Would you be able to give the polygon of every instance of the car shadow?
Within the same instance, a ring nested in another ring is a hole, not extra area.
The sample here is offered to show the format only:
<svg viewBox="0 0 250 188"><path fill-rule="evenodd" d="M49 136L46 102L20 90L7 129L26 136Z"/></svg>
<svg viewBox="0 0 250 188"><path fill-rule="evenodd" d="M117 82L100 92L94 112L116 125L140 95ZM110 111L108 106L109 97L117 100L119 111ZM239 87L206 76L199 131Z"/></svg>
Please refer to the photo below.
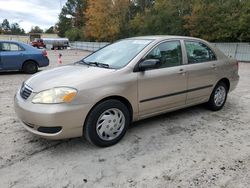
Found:
<svg viewBox="0 0 250 188"><path fill-rule="evenodd" d="M16 74L24 75L25 73L21 71L8 71L4 72L0 72L0 75L18 75Z"/></svg>
<svg viewBox="0 0 250 188"><path fill-rule="evenodd" d="M67 152L71 151L72 152L82 150L82 151L87 150L105 149L93 145L87 142L88 141L84 138L74 138L56 141L47 140L34 135L34 136L41 147L43 151L44 150L54 148L53 153L59 153L63 151ZM134 129L147 129L145 128L153 125L151 124L156 124L161 122L167 119L173 119L178 118L183 116L185 119L191 113L204 113L208 110L203 106L205 105L197 105L199 106L190 107L167 113L135 122L130 125L127 135L132 133ZM126 144L130 142L128 141L124 141L125 137L122 144ZM118 144L110 147L117 147ZM41 145L46 145L45 147Z"/></svg>
<svg viewBox="0 0 250 188"><path fill-rule="evenodd" d="M28 74L22 71L8 71L2 72L4 71L1 72L0 70L0 76L3 75L34 75L32 74ZM43 70L38 70L37 73L42 71Z"/></svg>
<svg viewBox="0 0 250 188"><path fill-rule="evenodd" d="M187 115L191 113L199 112L200 113L205 112L210 110L206 109L205 104L201 104L199 105L193 106L177 110L170 112L165 113L151 117L137 121L131 124L129 128L130 129L136 128L144 126L147 126L156 122L160 122L166 119L166 118L171 119L178 118L182 116Z"/></svg>

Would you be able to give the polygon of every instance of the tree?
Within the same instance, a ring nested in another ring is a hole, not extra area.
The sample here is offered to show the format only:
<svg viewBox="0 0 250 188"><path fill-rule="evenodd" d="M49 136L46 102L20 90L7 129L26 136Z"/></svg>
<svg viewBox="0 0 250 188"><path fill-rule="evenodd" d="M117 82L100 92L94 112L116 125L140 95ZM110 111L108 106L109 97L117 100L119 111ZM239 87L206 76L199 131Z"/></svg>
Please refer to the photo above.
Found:
<svg viewBox="0 0 250 188"><path fill-rule="evenodd" d="M29 33L43 33L43 30L38 26L34 26L36 27L32 27Z"/></svg>
<svg viewBox="0 0 250 188"><path fill-rule="evenodd" d="M250 40L250 22L250 1L248 0L243 0L242 3L241 15L238 21L238 26L239 30L237 35L237 39L241 42L244 41L249 42Z"/></svg>
<svg viewBox="0 0 250 188"><path fill-rule="evenodd" d="M12 25L11 23L10 32L11 34L16 35L25 34L25 33L24 29L20 28L19 24L17 23L13 23Z"/></svg>
<svg viewBox="0 0 250 188"><path fill-rule="evenodd" d="M70 29L65 32L65 36L71 41L78 41L82 39L82 30L75 27L76 28L72 28Z"/></svg>
<svg viewBox="0 0 250 188"><path fill-rule="evenodd" d="M85 19L84 11L86 8L87 4L87 0L68 0L65 5L62 9L61 13L59 15L59 21L56 25L56 26L58 33L59 36L64 37L66 33L67 30L71 30L73 28L82 29L83 25L84 27ZM83 37L83 34L81 34L81 37Z"/></svg>
<svg viewBox="0 0 250 188"><path fill-rule="evenodd" d="M0 34L11 34L16 35L25 34L25 33L24 29L20 27L18 23L12 23L11 25L7 19L4 19L2 23L0 25Z"/></svg>
<svg viewBox="0 0 250 188"><path fill-rule="evenodd" d="M249 5L249 1L239 0L226 0L228 1L222 0L218 1L214 0L196 0L193 6L191 15L185 17L187 22L185 28L189 30L191 36L199 37L211 41L223 41L227 42L234 41L241 41L249 39L249 31L250 27L248 23L250 18L249 13L250 12Z"/></svg>
<svg viewBox="0 0 250 188"><path fill-rule="evenodd" d="M55 27L61 37L65 36L73 40L113 41L120 38L137 35L154 35L158 34L183 35L189 35L202 38L211 41L250 41L250 0L156 0L68 0L63 8L59 16L59 21Z"/></svg>
<svg viewBox="0 0 250 188"><path fill-rule="evenodd" d="M128 23L126 17L129 10L129 7L130 1L118 0L89 0L88 7L85 12L86 19L85 34L87 38L99 41L113 41L118 38L121 33L122 32L126 30L126 24Z"/></svg>
<svg viewBox="0 0 250 188"><path fill-rule="evenodd" d="M144 12L148 9L152 9L155 3L155 0L134 0L132 1L135 6L136 8L137 6L137 11L142 13L146 13Z"/></svg>
<svg viewBox="0 0 250 188"><path fill-rule="evenodd" d="M10 25L8 20L6 19L4 19L1 25L2 27L3 32L6 33L10 32Z"/></svg>
<svg viewBox="0 0 250 188"><path fill-rule="evenodd" d="M159 0L155 2L153 7L147 8L146 8L144 12L139 12L131 22L131 27L134 32L135 35L150 35L161 34L182 35L186 35L187 33L186 29L183 27L184 23L184 21L183 16L189 13L191 8L190 9L190 4L192 0L185 0L187 1L179 0Z"/></svg>
<svg viewBox="0 0 250 188"><path fill-rule="evenodd" d="M53 26L52 25L49 29L45 30L45 33L48 34L54 34L55 32L55 27Z"/></svg>

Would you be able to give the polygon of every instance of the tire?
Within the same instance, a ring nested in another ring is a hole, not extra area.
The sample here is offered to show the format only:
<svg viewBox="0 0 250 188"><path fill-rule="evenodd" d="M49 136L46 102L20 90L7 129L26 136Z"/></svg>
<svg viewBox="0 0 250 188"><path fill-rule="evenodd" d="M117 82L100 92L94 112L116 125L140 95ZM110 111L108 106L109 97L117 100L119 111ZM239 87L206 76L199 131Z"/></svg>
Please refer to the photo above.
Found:
<svg viewBox="0 0 250 188"><path fill-rule="evenodd" d="M107 147L115 144L121 140L125 134L129 125L131 121L130 113L126 105L121 102L117 100L107 100L100 103L92 109L87 118L84 125L83 134L88 141L93 144L100 147Z"/></svg>
<svg viewBox="0 0 250 188"><path fill-rule="evenodd" d="M28 74L33 74L37 72L38 71L38 67L36 63L32 61L28 61L24 63L23 67L23 71Z"/></svg>
<svg viewBox="0 0 250 188"><path fill-rule="evenodd" d="M215 87L211 95L208 103L207 104L208 108L213 111L217 111L222 109L227 99L228 89L227 85L223 82L219 82Z"/></svg>

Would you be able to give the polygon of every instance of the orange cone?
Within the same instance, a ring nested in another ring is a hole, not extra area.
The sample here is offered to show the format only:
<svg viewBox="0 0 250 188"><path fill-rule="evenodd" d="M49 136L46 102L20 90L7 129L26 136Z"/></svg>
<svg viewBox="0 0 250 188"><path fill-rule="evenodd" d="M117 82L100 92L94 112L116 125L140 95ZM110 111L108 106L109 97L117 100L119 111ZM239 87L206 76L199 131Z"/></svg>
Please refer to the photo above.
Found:
<svg viewBox="0 0 250 188"><path fill-rule="evenodd" d="M60 53L58 57L58 63L59 65L62 64L62 54Z"/></svg>

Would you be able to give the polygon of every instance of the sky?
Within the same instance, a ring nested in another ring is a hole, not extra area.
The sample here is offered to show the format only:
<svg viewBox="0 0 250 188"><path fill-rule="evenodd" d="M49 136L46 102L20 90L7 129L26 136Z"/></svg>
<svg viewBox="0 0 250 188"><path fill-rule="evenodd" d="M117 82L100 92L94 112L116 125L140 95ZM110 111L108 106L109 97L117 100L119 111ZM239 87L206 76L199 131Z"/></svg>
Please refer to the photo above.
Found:
<svg viewBox="0 0 250 188"><path fill-rule="evenodd" d="M55 24L58 20L58 16L61 11L61 7L65 4L67 0L0 0L0 22L1 24L4 19L7 19L11 23L15 22L19 24L26 32L30 31L32 26L38 26L43 29L47 29L51 26L54 26Z"/></svg>

